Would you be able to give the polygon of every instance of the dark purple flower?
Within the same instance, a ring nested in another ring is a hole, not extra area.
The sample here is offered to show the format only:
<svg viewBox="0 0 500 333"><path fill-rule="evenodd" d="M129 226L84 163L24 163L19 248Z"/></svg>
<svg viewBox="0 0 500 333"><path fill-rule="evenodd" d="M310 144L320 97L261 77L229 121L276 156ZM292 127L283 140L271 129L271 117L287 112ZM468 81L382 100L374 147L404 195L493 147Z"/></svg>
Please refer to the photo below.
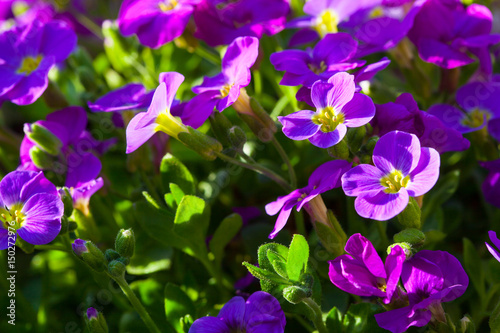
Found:
<svg viewBox="0 0 500 333"><path fill-rule="evenodd" d="M58 194L56 187L45 178L42 172L24 171L13 171L5 176L0 182L0 250L6 249L16 238L16 233L26 242L36 245L40 245L49 243L59 234L61 227L61 218L64 212L64 206Z"/></svg>
<svg viewBox="0 0 500 333"><path fill-rule="evenodd" d="M20 105L31 104L39 98L48 86L48 73L54 65L66 59L75 47L77 39L75 33L62 21L53 21L43 24L38 21L34 21L29 25L13 28L0 34L0 100L7 100Z"/></svg>
<svg viewBox="0 0 500 333"><path fill-rule="evenodd" d="M79 257L81 257L83 253L85 253L89 252L86 245L86 241L81 239L75 239L72 244L72 248L75 254Z"/></svg>
<svg viewBox="0 0 500 333"><path fill-rule="evenodd" d="M94 112L110 112L130 110L141 109L147 108L151 103L154 91L147 91L143 85L138 83L130 83L123 87L110 92L99 98L93 103L88 101L88 107Z"/></svg>
<svg viewBox="0 0 500 333"><path fill-rule="evenodd" d="M201 85L193 87L192 91L197 94L186 106L184 112L184 118L196 127L201 126L212 113L214 107L221 112L228 107L237 101L241 94L240 90L248 85L251 80L251 74L250 69L255 62L258 55L259 41L256 37L238 37L229 45L225 54L222 60L222 68L221 73L213 77L205 77Z"/></svg>
<svg viewBox="0 0 500 333"><path fill-rule="evenodd" d="M500 262L500 241L496 235L496 232L492 231L489 231L489 237L494 247L485 242L485 244L488 250L495 259ZM495 246L496 248L496 249L494 248Z"/></svg>
<svg viewBox="0 0 500 333"><path fill-rule="evenodd" d="M98 311L94 308L93 307L89 307L86 312L87 318L89 321L92 320L97 320L98 316Z"/></svg>
<svg viewBox="0 0 500 333"><path fill-rule="evenodd" d="M194 8L201 0L126 0L122 3L118 17L118 25L121 32L124 36L128 36L136 34L141 44L145 45L152 48L157 48L167 43L180 36L183 32L188 23Z"/></svg>
<svg viewBox="0 0 500 333"><path fill-rule="evenodd" d="M287 116L278 117L279 121L283 124L283 133L289 138L295 140L303 140L307 139L314 145L321 148L328 148L340 142L345 135L348 127L359 127L368 123L373 117L375 113L375 107L372 101L368 96L355 92L354 76L343 72L335 74L326 82L317 81L313 84L311 96L313 104L316 108L316 112L309 110L304 110L296 112Z"/></svg>
<svg viewBox="0 0 500 333"><path fill-rule="evenodd" d="M285 225L290 215L292 208L296 206L297 211L320 194L340 186L340 180L342 175L351 168L351 163L344 160L335 160L324 163L313 172L309 178L307 186L293 191L289 195L278 197L277 200L266 205L265 209L267 214L272 216L280 213L278 217L274 228L269 238L274 238L277 234Z"/></svg>
<svg viewBox="0 0 500 333"><path fill-rule="evenodd" d="M374 315L379 326L394 333L400 333L404 332L411 326L424 327L434 315L439 320L444 320L444 313L440 303L451 301L459 297L464 293L468 286L469 280L467 275L459 261L449 253L442 251L421 250L410 259L403 264L401 278L406 291L410 305L405 307Z"/></svg>
<svg viewBox="0 0 500 333"><path fill-rule="evenodd" d="M271 35L275 34L282 30L286 21L286 16L290 9L288 0L255 0L251 1L243 0L202 0L200 4L196 6L194 13L194 19L196 26L196 31L194 36L204 41L210 46L226 45L232 42L235 38L245 36L251 36L259 38L264 34Z"/></svg>
<svg viewBox="0 0 500 333"><path fill-rule="evenodd" d="M415 197L423 195L433 187L439 177L440 155L434 148L421 147L419 140L415 135L398 131L393 131L381 137L375 146L372 157L374 165L364 164L359 165L345 173L342 177L342 187L346 195L357 197L355 201L355 209L361 217L384 221L396 216L405 209L409 201L409 196Z"/></svg>
<svg viewBox="0 0 500 333"><path fill-rule="evenodd" d="M463 109L461 110L451 105L443 104L434 105L427 111L431 114L439 118L445 125L462 133L466 133L482 129L487 125L489 134L500 142L500 83L492 81L490 82L473 82L465 85L458 89L456 95L457 104Z"/></svg>
<svg viewBox="0 0 500 333"><path fill-rule="evenodd" d="M243 297L236 296L226 303L220 311L217 317L208 316L197 319L189 329L189 333L228 333L235 332L258 333L262 332L271 333L283 333L285 328L286 322L285 314L281 308L278 300L266 292L259 291L254 293L245 301Z"/></svg>
<svg viewBox="0 0 500 333"><path fill-rule="evenodd" d="M489 173L482 185L482 190L486 201L495 206L500 208L500 159L492 161L478 162L482 167L488 169Z"/></svg>
<svg viewBox="0 0 500 333"><path fill-rule="evenodd" d="M359 233L351 236L345 245L345 250L348 254L342 255L329 262L329 276L332 283L339 288L349 293L360 296L374 296L382 298L384 303L389 304L397 289L402 269L403 264L406 258L405 251L399 246L393 247L384 264L370 241Z"/></svg>
<svg viewBox="0 0 500 333"><path fill-rule="evenodd" d="M407 35L417 47L421 58L425 61L430 62L447 69L463 66L474 62L467 52L474 54L479 59L482 72L488 75L492 72L491 58L488 50L489 46L498 43L500 39L500 35L491 35L492 23L492 14L487 7L477 4L472 4L465 8L459 0L448 1L436 0L427 0L424 4L415 18L413 26Z"/></svg>
<svg viewBox="0 0 500 333"><path fill-rule="evenodd" d="M417 135L423 147L430 147L435 149L440 153L451 151L462 151L469 148L470 142L464 138L462 134L455 129L449 127L441 121L438 117L423 111L419 110L417 103L409 93L403 93L393 102L376 105L376 112L371 124L378 131L378 135L382 136L389 132L396 130L407 132Z"/></svg>

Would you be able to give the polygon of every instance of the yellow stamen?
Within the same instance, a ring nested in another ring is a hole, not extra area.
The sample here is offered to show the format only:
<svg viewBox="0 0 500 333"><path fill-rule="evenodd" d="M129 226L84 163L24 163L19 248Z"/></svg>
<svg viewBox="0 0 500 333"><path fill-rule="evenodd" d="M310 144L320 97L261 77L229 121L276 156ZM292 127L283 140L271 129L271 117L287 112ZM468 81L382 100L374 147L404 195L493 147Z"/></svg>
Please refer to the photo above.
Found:
<svg viewBox="0 0 500 333"><path fill-rule="evenodd" d="M178 5L178 1L174 0L170 0L168 1L164 1L159 3L159 5L158 5L161 11L166 12L172 10Z"/></svg>
<svg viewBox="0 0 500 333"><path fill-rule="evenodd" d="M485 110L479 108L475 108L475 109L468 113L466 117L462 120L461 124L468 127L475 128L481 126L484 122L486 117L486 121L488 121L491 117L491 113Z"/></svg>
<svg viewBox="0 0 500 333"><path fill-rule="evenodd" d="M22 62L17 72L19 74L23 74L28 75L30 74L37 69L39 65L43 58L43 56L39 54L36 58L29 56L25 57Z"/></svg>
<svg viewBox="0 0 500 333"><path fill-rule="evenodd" d="M339 112L337 113L333 107L329 106L320 110L312 117L312 121L316 124L321 126L321 131L325 132L325 133L334 131L338 125L345 121L345 117L343 113Z"/></svg>
<svg viewBox="0 0 500 333"><path fill-rule="evenodd" d="M407 186L409 181L410 181L410 176L403 177L403 175L400 170L395 170L381 179L380 182L382 186L386 187L385 191L383 192L390 193L398 193L401 188Z"/></svg>
<svg viewBox="0 0 500 333"><path fill-rule="evenodd" d="M330 33L336 33L339 31L337 26L339 22L337 13L331 9L326 9L317 17L314 28L322 38L326 35Z"/></svg>

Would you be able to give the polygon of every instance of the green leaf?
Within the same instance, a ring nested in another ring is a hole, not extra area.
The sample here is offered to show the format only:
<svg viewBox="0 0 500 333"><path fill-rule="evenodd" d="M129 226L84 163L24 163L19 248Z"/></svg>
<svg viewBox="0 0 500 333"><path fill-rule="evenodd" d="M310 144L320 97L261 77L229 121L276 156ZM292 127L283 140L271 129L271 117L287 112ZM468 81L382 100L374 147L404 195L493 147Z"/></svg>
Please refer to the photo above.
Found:
<svg viewBox="0 0 500 333"><path fill-rule="evenodd" d="M333 307L329 312L326 318L326 325L329 332L342 332L342 326L343 328L342 321L342 313L335 307Z"/></svg>
<svg viewBox="0 0 500 333"><path fill-rule="evenodd" d="M387 331L379 327L373 315L381 311L381 307L371 303L360 303L350 306L343 320L344 332L355 333L361 333L368 332L372 333L379 332L387 332Z"/></svg>
<svg viewBox="0 0 500 333"><path fill-rule="evenodd" d="M143 197L147 200L148 203L154 207L154 208L159 209L161 208L159 204L147 191L143 191L142 193Z"/></svg>
<svg viewBox="0 0 500 333"><path fill-rule="evenodd" d="M186 195L181 201L176 212L174 223L174 232L178 235L190 241L192 245L191 247L195 253L202 254L207 252L205 243L206 233L208 228L210 216L210 206L207 205L204 200L194 196Z"/></svg>
<svg viewBox="0 0 500 333"><path fill-rule="evenodd" d="M489 324L491 331L491 333L500 333L500 301L496 306L494 310L493 310L489 320Z"/></svg>
<svg viewBox="0 0 500 333"><path fill-rule="evenodd" d="M254 266L247 262L243 262L243 264L249 271L252 275L260 280L262 280L270 282L274 284L279 284L290 285L290 283L285 279L281 277L273 272Z"/></svg>
<svg viewBox="0 0 500 333"><path fill-rule="evenodd" d="M166 188L171 183L175 184L186 194L195 194L195 181L193 176L185 165L178 159L174 156L169 153L163 157L160 167L161 177L163 187Z"/></svg>
<svg viewBox="0 0 500 333"><path fill-rule="evenodd" d="M272 250L267 250L267 255L268 259L272 266L275 272L282 277L288 280L287 268L286 259L284 258L280 255Z"/></svg>
<svg viewBox="0 0 500 333"><path fill-rule="evenodd" d="M306 268L309 256L309 246L306 240L303 236L299 234L294 234L288 253L286 268L289 279L293 281L299 281L302 272L304 272Z"/></svg>
<svg viewBox="0 0 500 333"><path fill-rule="evenodd" d="M463 238L464 264L466 270L472 283L477 291L479 295L481 300L484 300L485 294L485 279L484 272L482 268L481 260L472 242L466 238Z"/></svg>
<svg viewBox="0 0 500 333"><path fill-rule="evenodd" d="M177 205L179 205L181 201L185 194L181 188L176 184L174 183L170 183L169 186L171 193Z"/></svg>
<svg viewBox="0 0 500 333"><path fill-rule="evenodd" d="M173 250L172 247L166 247L153 239L145 232L136 233L136 248L134 256L130 257L130 262L127 266L127 273L134 275L144 275L166 270L170 268L172 263Z"/></svg>
<svg viewBox="0 0 500 333"><path fill-rule="evenodd" d="M210 251L214 254L215 260L216 265L219 266L222 260L224 253L224 249L227 244L233 239L241 228L243 224L241 216L237 214L231 214L222 221L219 226L216 230L212 238L209 243L209 247Z"/></svg>
<svg viewBox="0 0 500 333"><path fill-rule="evenodd" d="M179 287L171 283L167 283L164 290L164 296L165 312L167 319L172 326L174 326L177 331L181 331L181 318L187 315L196 316L196 310L195 306L193 302L185 292Z"/></svg>

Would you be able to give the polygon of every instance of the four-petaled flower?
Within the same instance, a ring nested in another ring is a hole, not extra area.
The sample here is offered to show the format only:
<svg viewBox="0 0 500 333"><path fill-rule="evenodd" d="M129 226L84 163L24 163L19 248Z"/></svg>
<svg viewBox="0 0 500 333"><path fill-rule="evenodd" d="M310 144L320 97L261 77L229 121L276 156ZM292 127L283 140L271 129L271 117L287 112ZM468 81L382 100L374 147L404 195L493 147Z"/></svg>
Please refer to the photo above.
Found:
<svg viewBox="0 0 500 333"><path fill-rule="evenodd" d="M342 176L342 188L347 196L356 196L355 207L357 213L363 217L382 221L390 219L403 211L409 202L409 196L415 197L423 195L433 187L439 177L440 155L434 148L421 147L419 140L415 135L398 131L393 131L381 137L375 146L373 153L373 165L365 164L358 165Z"/></svg>

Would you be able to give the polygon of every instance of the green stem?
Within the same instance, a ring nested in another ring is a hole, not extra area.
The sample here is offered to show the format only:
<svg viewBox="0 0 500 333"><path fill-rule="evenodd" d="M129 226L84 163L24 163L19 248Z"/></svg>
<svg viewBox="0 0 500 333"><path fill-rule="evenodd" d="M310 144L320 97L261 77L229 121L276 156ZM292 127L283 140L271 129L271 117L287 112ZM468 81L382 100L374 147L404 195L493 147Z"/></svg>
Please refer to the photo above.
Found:
<svg viewBox="0 0 500 333"><path fill-rule="evenodd" d="M231 157L219 152L215 152L216 156L225 161L256 172L262 174L276 182L279 185L286 191L291 191L293 188L280 176L274 172L260 165L256 164L255 165L246 163Z"/></svg>
<svg viewBox="0 0 500 333"><path fill-rule="evenodd" d="M157 193L155 188L148 178L144 171L140 171L141 177L148 190L148 192L156 202L159 205L161 205L163 201L160 198Z"/></svg>
<svg viewBox="0 0 500 333"><path fill-rule="evenodd" d="M287 154L281 145L277 140L275 136L273 136L272 141L271 141L273 145L278 152L280 156L287 166L289 175L290 183L290 184L292 188L296 188L297 184L297 180L295 172L293 167L289 159Z"/></svg>
<svg viewBox="0 0 500 333"><path fill-rule="evenodd" d="M323 317L322 312L320 307L315 301L310 298L306 298L302 301L313 311L314 315L314 319L313 322L316 328L319 333L328 333L328 331L323 320Z"/></svg>
<svg viewBox="0 0 500 333"><path fill-rule="evenodd" d="M194 52L202 58L203 58L211 62L216 65L220 65L221 64L221 60L216 56L212 53L207 50L203 47L201 46L197 46L199 47L196 47Z"/></svg>
<svg viewBox="0 0 500 333"><path fill-rule="evenodd" d="M390 243L385 230L384 226L381 221L376 221L376 226L380 235L382 243L383 248L387 248L388 247Z"/></svg>
<svg viewBox="0 0 500 333"><path fill-rule="evenodd" d="M303 235L306 236L306 231L305 227L304 218L302 212L300 212L294 211L294 214L297 231L298 233Z"/></svg>
<svg viewBox="0 0 500 333"><path fill-rule="evenodd" d="M124 277L115 278L110 275L111 278L115 280L122 290L136 311L137 311L141 318L148 328L150 332L156 333L160 333L160 331L155 324L149 314L140 301L134 293L126 281Z"/></svg>

